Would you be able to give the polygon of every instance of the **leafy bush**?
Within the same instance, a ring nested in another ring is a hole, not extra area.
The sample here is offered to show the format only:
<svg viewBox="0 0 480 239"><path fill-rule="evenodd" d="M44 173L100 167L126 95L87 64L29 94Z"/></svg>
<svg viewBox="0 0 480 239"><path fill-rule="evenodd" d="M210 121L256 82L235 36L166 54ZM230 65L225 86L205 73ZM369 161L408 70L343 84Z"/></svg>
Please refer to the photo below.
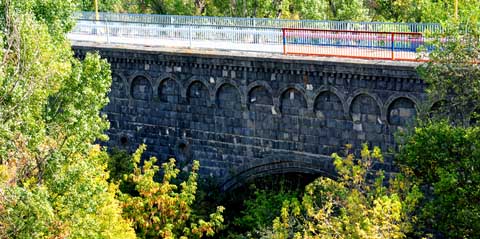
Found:
<svg viewBox="0 0 480 239"><path fill-rule="evenodd" d="M132 155L127 153L125 150L120 150L115 148L109 152L109 155L107 167L110 176L109 181L118 185L119 188L122 193L127 193L133 195L137 195L137 192L135 190L135 186L133 183L123 180L125 175L132 173L134 169L134 165Z"/></svg>
<svg viewBox="0 0 480 239"><path fill-rule="evenodd" d="M294 190L282 189L278 190L272 189L257 189L252 186L252 190L254 190L253 195L243 201L244 209L234 215L233 224L229 229L229 238L251 238L253 237L258 238L263 235L263 231L268 230L273 220L280 215L280 211L282 206L282 201L289 200L298 196L298 192Z"/></svg>
<svg viewBox="0 0 480 239"><path fill-rule="evenodd" d="M432 49L428 54L429 61L419 66L417 70L421 78L428 85L427 92L430 99L438 109L434 109L436 114L431 114L434 118L446 119L458 125L468 126L471 122L467 120L476 121L475 113L480 113L480 64L473 64L480 62L480 26L478 22L462 23L454 22L446 25L441 33L435 35L435 37L430 47ZM477 1L476 6L480 6Z"/></svg>
<svg viewBox="0 0 480 239"><path fill-rule="evenodd" d="M279 212L283 201L295 197L295 193L282 192L278 193L273 191L262 190L258 190L254 192L255 197L253 199L247 200L244 203L246 209L240 212L241 216L234 221L234 224L243 228L252 229L259 229L264 227L271 223L275 218Z"/></svg>
<svg viewBox="0 0 480 239"><path fill-rule="evenodd" d="M413 179L423 186L428 196L424 201L424 207L421 211L421 219L427 229L432 228L451 238L480 238L480 127L465 128L452 126L444 121L439 123L428 123L422 127L416 128L413 134L407 137L406 144L402 146L397 161L414 173Z"/></svg>
<svg viewBox="0 0 480 239"><path fill-rule="evenodd" d="M121 207L115 197L117 189L115 185L108 182L108 174L106 168L107 155L93 142L105 138L104 132L108 127L108 121L98 113L108 103L107 92L111 83L110 65L97 54L87 54L82 62L74 57L69 41L65 36L74 23L70 16L76 4L71 0L60 1L42 0L7 0L0 3L0 123L0 238L134 238L135 234L129 223L121 217Z"/></svg>
<svg viewBox="0 0 480 239"><path fill-rule="evenodd" d="M195 217L192 206L195 200L195 196L197 188L197 172L199 168L199 161L194 161L192 171L187 180L180 184L181 192L176 185L170 182L176 178L180 170L176 168L174 159L162 164L163 172L163 178L162 182L158 182L154 181L154 177L159 171L159 167L155 165L157 160L153 157L145 161L142 167L139 167L141 156L146 146L142 145L133 156L134 166L133 172L128 175L127 181L134 183L139 196L134 196L127 194L121 194L119 199L123 202L124 216L133 222L138 236L141 238L162 238L166 239L181 238L200 238L204 236L212 236L222 226L223 220L222 212L225 209L219 205L214 213L210 214L209 222Z"/></svg>
<svg viewBox="0 0 480 239"><path fill-rule="evenodd" d="M384 175L382 171L377 172L373 182L368 180L373 174L372 167L374 163L384 161L379 149L375 148L371 152L365 144L360 159L356 159L352 153L343 158L333 153L334 163L339 175L337 180L321 177L307 186L301 202L297 200L288 200L284 202L280 217L274 220L271 238L403 238L413 230L410 215L421 195L417 187L404 180L405 178L400 175L391 181L388 187L384 186Z"/></svg>

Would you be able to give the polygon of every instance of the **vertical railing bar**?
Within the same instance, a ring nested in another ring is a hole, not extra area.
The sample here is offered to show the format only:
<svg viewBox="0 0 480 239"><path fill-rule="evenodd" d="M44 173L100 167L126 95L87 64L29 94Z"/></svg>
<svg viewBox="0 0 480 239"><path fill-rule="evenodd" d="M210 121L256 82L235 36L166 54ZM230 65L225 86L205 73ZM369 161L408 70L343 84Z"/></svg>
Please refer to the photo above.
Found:
<svg viewBox="0 0 480 239"><path fill-rule="evenodd" d="M104 22L105 20L106 35L108 45L110 43L109 34L109 26L108 21L105 17Z"/></svg>
<svg viewBox="0 0 480 239"><path fill-rule="evenodd" d="M192 48L192 26L190 23L188 26L188 32L189 36L188 34L189 42L189 48Z"/></svg>
<svg viewBox="0 0 480 239"><path fill-rule="evenodd" d="M395 33L392 32L391 35L391 60L395 60L394 53L394 48L395 50L394 42L395 44L394 39Z"/></svg>

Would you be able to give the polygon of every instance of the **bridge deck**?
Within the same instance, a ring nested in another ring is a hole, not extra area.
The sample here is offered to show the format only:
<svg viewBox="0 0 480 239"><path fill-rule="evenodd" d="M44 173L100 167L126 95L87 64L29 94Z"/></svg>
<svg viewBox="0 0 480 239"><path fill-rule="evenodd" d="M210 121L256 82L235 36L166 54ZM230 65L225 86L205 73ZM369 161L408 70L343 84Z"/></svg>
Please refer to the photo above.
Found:
<svg viewBox="0 0 480 239"><path fill-rule="evenodd" d="M222 18L195 18L183 23L185 16L172 16L169 24L157 19L151 23L150 15L140 15L145 18L141 22L135 21L116 21L104 20L99 21L79 18L75 27L68 37L74 42L90 42L98 44L112 44L135 45L150 47L171 47L180 48L253 52L259 52L289 55L309 55L379 60L418 61L426 60L426 58L420 58L417 52L418 47L425 45L425 39L422 32L415 31L411 32L405 29L428 29L422 25L389 24L385 25L368 23L348 23L338 22L325 24L321 21L308 23L316 23L316 28L300 28L291 28L284 26L286 22L273 22L278 26L258 26L254 24L246 25L241 22L226 22L231 25L224 25L226 20ZM114 17L126 17L122 14L118 14ZM400 32L388 30L398 28ZM258 21L266 19L254 19L251 21ZM216 20L222 20L220 25Z"/></svg>

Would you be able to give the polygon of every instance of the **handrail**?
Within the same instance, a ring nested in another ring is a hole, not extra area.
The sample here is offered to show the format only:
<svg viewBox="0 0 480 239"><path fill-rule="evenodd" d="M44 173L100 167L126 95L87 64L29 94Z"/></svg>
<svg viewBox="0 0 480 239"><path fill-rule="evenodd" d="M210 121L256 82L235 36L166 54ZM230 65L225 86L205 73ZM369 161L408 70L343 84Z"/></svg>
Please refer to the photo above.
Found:
<svg viewBox="0 0 480 239"><path fill-rule="evenodd" d="M194 24L183 24L176 21L172 23L160 22L127 22L116 20L111 21L101 17L100 21L90 19L86 20L77 20L77 24L69 34L69 38L74 41L102 42L137 45L197 48L203 48L221 50L247 51L302 55L328 56L370 59L395 60L413 61L418 60L416 49L424 44L425 40L421 32L372 31L368 30L344 29L324 29L277 27L264 26L252 24L248 26L224 25L221 21L213 22L204 22L198 21ZM197 19L203 19L203 17L193 17Z"/></svg>
<svg viewBox="0 0 480 239"><path fill-rule="evenodd" d="M442 32L441 25L436 23L403 23L381 22L365 22L343 21L315 20L297 20L281 19L259 18L220 17L204 16L192 16L170 15L146 14L114 13L101 12L99 15L101 20L143 23L161 23L197 25L201 24L208 25L223 25L243 27L267 27L290 28L308 28L340 30L356 30L379 31L410 32ZM74 17L79 20L95 20L95 14L92 12L77 12Z"/></svg>
<svg viewBox="0 0 480 239"><path fill-rule="evenodd" d="M283 54L324 56L384 60L417 61L424 61L427 59L419 59L417 52L418 47L426 45L423 33L391 32L363 31L341 30L304 29L300 28L282 28Z"/></svg>

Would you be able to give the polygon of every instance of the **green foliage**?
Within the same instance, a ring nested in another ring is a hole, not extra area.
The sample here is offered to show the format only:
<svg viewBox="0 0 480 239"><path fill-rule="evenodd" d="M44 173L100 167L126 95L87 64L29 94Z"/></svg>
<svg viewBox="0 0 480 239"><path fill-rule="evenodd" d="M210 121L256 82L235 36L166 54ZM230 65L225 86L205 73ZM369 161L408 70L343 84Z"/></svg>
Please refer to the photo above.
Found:
<svg viewBox="0 0 480 239"><path fill-rule="evenodd" d="M446 25L445 32L436 37L432 44L434 49L429 55L431 61L426 63L419 67L419 72L422 78L428 85L428 93L432 102L437 102L436 107L430 115L432 119L428 119L406 137L397 160L405 167L412 171L416 174L412 179L423 185L424 190L428 196L424 201L424 206L420 212L421 219L426 229L432 229L450 238L475 238L480 237L480 208L478 200L480 196L480 175L478 167L480 163L480 156L478 151L479 139L479 126L467 127L478 124L478 113L480 109L480 68L478 64L480 60L480 27L477 14L459 22L454 20ZM479 13L478 1L476 4L471 3L471 11ZM462 19L465 12L461 10Z"/></svg>
<svg viewBox="0 0 480 239"><path fill-rule="evenodd" d="M123 180L125 175L132 173L134 168L134 164L132 159L132 155L129 154L125 151L114 148L109 154L109 158L107 164L107 168L109 172L109 181L119 185L120 192L127 193L133 195L136 193L135 189L135 185L129 182Z"/></svg>
<svg viewBox="0 0 480 239"><path fill-rule="evenodd" d="M298 197L298 192L294 190L288 190L283 188L279 190L271 189L258 189L252 188L254 191L253 195L243 201L243 206L246 207L234 216L232 229L229 233L229 238L260 238L264 233L270 227L273 220L280 215L283 201Z"/></svg>
<svg viewBox="0 0 480 239"><path fill-rule="evenodd" d="M451 20L454 13L454 0L448 0L323 0L238 0L234 1L212 0L137 0L133 1L121 0L108 0L100 4L101 9L130 12L187 15L229 16L238 17L249 17L295 19L342 20L365 21L419 22L432 22L443 23ZM480 5L477 0L459 0L459 22L475 24L479 23ZM91 1L82 0L82 10L92 10Z"/></svg>
<svg viewBox="0 0 480 239"><path fill-rule="evenodd" d="M429 123L415 129L414 134L406 138L406 144L402 146L397 161L411 170L415 174L414 180L424 187L428 196L424 201L425 205L420 214L423 223L427 228L432 228L451 238L480 238L480 232L480 185L480 127L465 128L452 126L445 122Z"/></svg>
<svg viewBox="0 0 480 239"><path fill-rule="evenodd" d="M58 169L55 174L55 180L49 181L47 185L50 191L51 204L55 206L55 215L62 224L65 229L64 233L68 233L68 237L75 238L134 238L135 235L128 222L121 217L122 213L120 203L115 197L118 190L116 185L107 182L108 176L106 169L107 154L100 150L100 146L93 147L86 158L79 155L71 157L72 161L68 165Z"/></svg>
<svg viewBox="0 0 480 239"><path fill-rule="evenodd" d="M117 11L122 10L121 7L121 0L97 0L98 6L98 11L100 12ZM85 11L95 11L95 7L94 2L96 0L81 0L78 7L82 10Z"/></svg>
<svg viewBox="0 0 480 239"><path fill-rule="evenodd" d="M422 0L418 5L418 11L420 15L418 20L424 22L436 22L445 23L451 21L454 14L454 1L448 0ZM475 25L479 23L480 19L479 20L480 6L477 0L458 0L459 4L459 17L458 22Z"/></svg>
<svg viewBox="0 0 480 239"><path fill-rule="evenodd" d="M154 176L159 172L159 167L155 165L157 158L151 158L145 161L142 167L139 167L141 157L146 145L142 145L133 156L134 166L133 173L128 175L127 180L135 184L135 188L139 195L135 196L127 194L121 194L120 199L123 203L124 213L125 217L133 222L138 236L142 238L200 238L204 236L212 236L221 226L223 222L223 218L222 213L224 208L219 206L214 213L210 214L210 220L196 219L192 207L195 200L195 196L197 189L197 172L199 168L199 161L194 161L191 172L187 180L180 184L181 191L177 185L171 183L177 176L180 170L175 167L175 160L173 159L166 163L162 164L163 172L163 180L159 182L154 181Z"/></svg>
<svg viewBox="0 0 480 239"><path fill-rule="evenodd" d="M64 0L60 1L56 0L6 0L1 2L0 1L0 6L4 11L0 13L0 17L4 20L7 16L9 11L8 8L21 15L29 14L35 18L34 20L41 24L49 29L49 32L54 39L62 41L64 40L63 34L69 32L73 26L74 22L71 14L76 8L76 1L72 0ZM4 21L0 26L4 27Z"/></svg>
<svg viewBox="0 0 480 239"><path fill-rule="evenodd" d="M129 1L123 1L123 3L119 3L117 9L121 9L132 12L185 15L233 16L240 17L280 18L287 19L319 19L342 20L368 20L368 10L364 6L364 0L310 0L306 1L294 0L282 0L278 1L258 0L240 0L234 1L208 0L140 0L132 3ZM82 8L87 10L90 8Z"/></svg>
<svg viewBox="0 0 480 239"><path fill-rule="evenodd" d="M417 187L411 184L400 175L391 181L389 187L383 186L384 177L383 172L378 171L373 182L368 180L372 175L372 167L374 163L382 162L383 158L379 149L375 148L371 152L365 144L360 159L356 159L352 153L343 158L333 153L334 163L339 175L337 181L323 177L319 178L307 186L301 202L297 200L285 201L280 216L274 220L272 238L405 238L407 233L412 232L412 224L409 217L421 195Z"/></svg>
<svg viewBox="0 0 480 239"><path fill-rule="evenodd" d="M243 228L252 229L260 229L269 225L278 215L275 214L280 211L282 202L295 196L295 194L286 192L280 193L264 190L257 190L254 194L254 198L244 202L246 208L241 213L242 216L238 218L233 223Z"/></svg>
<svg viewBox="0 0 480 239"><path fill-rule="evenodd" d="M371 1L366 1L369 7L373 20L382 21L405 22L425 22L444 23L452 20L454 13L454 0L398 0L394 1L388 0L373 0ZM459 0L459 22L468 23L466 22L474 23L479 21L478 16L480 12L480 8L477 0Z"/></svg>
<svg viewBox="0 0 480 239"><path fill-rule="evenodd" d="M454 23L446 27L446 31L437 37L431 46L435 49L429 54L430 61L422 65L418 68L421 78L429 85L427 90L432 101L444 102L438 110L448 113L436 115L446 117L450 121L455 121L459 124L469 125L466 119L470 119L475 110L479 110L480 100L480 66L473 63L480 62L480 26L471 26L458 24Z"/></svg>
<svg viewBox="0 0 480 239"><path fill-rule="evenodd" d="M121 207L115 197L117 189L115 185L108 183L108 174L106 170L107 155L92 143L96 140L104 137L103 131L109 127L105 117L100 116L99 112L108 102L106 95L111 83L109 65L96 54L88 54L83 62L74 58L70 45L64 34L72 27L70 15L74 7L73 1L33 0L1 1L0 24L1 28L0 103L0 238L134 238L135 234L129 223L121 217Z"/></svg>

